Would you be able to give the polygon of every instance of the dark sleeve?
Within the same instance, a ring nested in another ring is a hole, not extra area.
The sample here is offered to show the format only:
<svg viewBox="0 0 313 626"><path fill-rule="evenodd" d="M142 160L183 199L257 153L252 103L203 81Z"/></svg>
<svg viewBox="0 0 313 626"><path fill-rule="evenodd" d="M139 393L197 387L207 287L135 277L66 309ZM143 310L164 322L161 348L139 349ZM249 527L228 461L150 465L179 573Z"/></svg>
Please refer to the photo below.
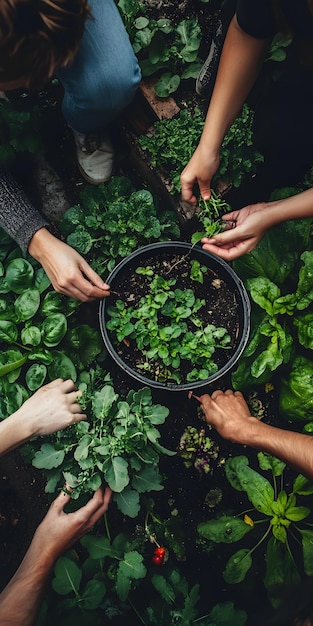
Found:
<svg viewBox="0 0 313 626"><path fill-rule="evenodd" d="M6 172L0 170L0 225L18 244L24 252L26 252L30 241L35 232L43 227L48 226L49 222L44 218L38 212L27 198L23 191L10 175Z"/></svg>
<svg viewBox="0 0 313 626"><path fill-rule="evenodd" d="M237 3L236 14L238 23L242 30L248 34L256 38L265 38L272 37L277 31L273 14L271 9L269 0L238 0Z"/></svg>

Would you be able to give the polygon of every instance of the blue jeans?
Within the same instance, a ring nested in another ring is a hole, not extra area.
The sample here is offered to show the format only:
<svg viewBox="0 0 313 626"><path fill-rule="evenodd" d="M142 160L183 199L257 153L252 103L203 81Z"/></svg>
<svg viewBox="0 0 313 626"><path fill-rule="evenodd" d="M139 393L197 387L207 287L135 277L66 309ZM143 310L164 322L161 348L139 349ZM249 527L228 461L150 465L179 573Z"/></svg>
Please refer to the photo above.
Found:
<svg viewBox="0 0 313 626"><path fill-rule="evenodd" d="M113 120L133 99L141 78L140 69L125 28L114 0L90 0L92 19L86 20L85 29L78 52L72 64L68 67L59 69L56 73L64 88L65 92L62 105L63 114L69 126L82 133L94 132L100 130Z"/></svg>

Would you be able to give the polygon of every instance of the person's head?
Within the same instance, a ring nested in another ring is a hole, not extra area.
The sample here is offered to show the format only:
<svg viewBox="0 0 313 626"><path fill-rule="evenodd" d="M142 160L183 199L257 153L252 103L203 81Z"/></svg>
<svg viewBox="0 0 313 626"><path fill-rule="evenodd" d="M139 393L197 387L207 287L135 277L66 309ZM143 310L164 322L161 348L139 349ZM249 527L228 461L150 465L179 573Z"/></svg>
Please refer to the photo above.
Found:
<svg viewBox="0 0 313 626"><path fill-rule="evenodd" d="M85 20L89 15L87 0L1 0L0 5L0 89L5 90L22 86L32 88L40 88L51 78L57 68L70 64L74 57L83 33Z"/></svg>

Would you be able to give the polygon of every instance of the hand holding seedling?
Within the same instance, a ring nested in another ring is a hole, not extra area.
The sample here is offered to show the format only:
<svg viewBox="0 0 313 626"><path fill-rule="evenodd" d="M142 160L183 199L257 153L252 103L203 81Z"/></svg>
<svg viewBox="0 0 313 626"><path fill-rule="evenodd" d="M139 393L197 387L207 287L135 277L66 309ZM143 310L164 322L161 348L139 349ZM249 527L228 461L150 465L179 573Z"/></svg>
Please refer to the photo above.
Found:
<svg viewBox="0 0 313 626"><path fill-rule="evenodd" d="M212 152L205 144L200 142L192 157L187 165L184 169L181 175L181 182L182 198L183 200L192 204L196 204L197 199L194 193L194 186L197 182L201 194L204 200L209 200L211 193L211 181L219 166L219 162L220 162L218 153Z"/></svg>
<svg viewBox="0 0 313 626"><path fill-rule="evenodd" d="M27 440L31 437L47 435L87 418L77 400L83 394L75 389L74 383L70 380L58 379L38 389L15 413L0 423L0 455L5 453Z"/></svg>
<svg viewBox="0 0 313 626"><path fill-rule="evenodd" d="M223 215L222 219L226 221L232 221L234 224L234 228L228 229L221 233L215 235L211 238L206 237L202 239L203 249L224 259L230 261L254 249L261 239L271 224L268 220L269 203L259 203L254 205L250 205L238 210Z"/></svg>

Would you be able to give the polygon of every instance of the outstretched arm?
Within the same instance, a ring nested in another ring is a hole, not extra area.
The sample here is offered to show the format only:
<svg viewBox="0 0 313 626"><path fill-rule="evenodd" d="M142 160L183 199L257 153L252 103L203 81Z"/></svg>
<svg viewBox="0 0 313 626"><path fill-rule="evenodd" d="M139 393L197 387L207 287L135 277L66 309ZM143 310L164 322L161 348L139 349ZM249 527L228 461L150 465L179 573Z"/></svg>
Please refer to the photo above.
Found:
<svg viewBox="0 0 313 626"><path fill-rule="evenodd" d="M222 216L226 220L233 220L235 224L235 228L226 231L217 235L210 239L206 238L202 239L203 249L220 257L228 261L232 261L240 256L253 250L268 229L279 222L296 219L313 217L313 189L309 189L301 193L282 200L271 202L254 204Z"/></svg>
<svg viewBox="0 0 313 626"><path fill-rule="evenodd" d="M0 456L8 452L33 437L47 435L59 430L63 429L81 420L85 420L86 416L82 411L81 407L77 401L82 394L79 390L76 389L74 383L70 380L58 379L42 387L31 396L17 411L7 418L0 422Z"/></svg>
<svg viewBox="0 0 313 626"><path fill-rule="evenodd" d="M108 508L112 492L108 487L104 490L98 489L91 500L84 507L73 513L66 514L63 509L70 499L69 495L61 493L51 506L43 521L36 531L30 546L17 572L0 595L0 620L1 626L32 626L39 609L44 591L56 559L66 550L92 528Z"/></svg>
<svg viewBox="0 0 313 626"><path fill-rule="evenodd" d="M198 146L191 159L181 174L182 198L187 202L196 203L196 198L193 191L194 184L198 183L201 194L205 200L210 198L211 180L219 166L219 151L225 135L240 111L259 73L269 41L268 39L257 39L244 32L240 27L235 16L230 24L224 44L222 52L215 84L207 115L203 132Z"/></svg>
<svg viewBox="0 0 313 626"><path fill-rule="evenodd" d="M251 416L248 406L241 392L229 390L225 391L217 390L210 397L207 393L200 398L206 421L214 427L222 437L235 443L251 446L258 450L266 452L282 460L313 481L313 440L311 436L293 432L271 426Z"/></svg>

